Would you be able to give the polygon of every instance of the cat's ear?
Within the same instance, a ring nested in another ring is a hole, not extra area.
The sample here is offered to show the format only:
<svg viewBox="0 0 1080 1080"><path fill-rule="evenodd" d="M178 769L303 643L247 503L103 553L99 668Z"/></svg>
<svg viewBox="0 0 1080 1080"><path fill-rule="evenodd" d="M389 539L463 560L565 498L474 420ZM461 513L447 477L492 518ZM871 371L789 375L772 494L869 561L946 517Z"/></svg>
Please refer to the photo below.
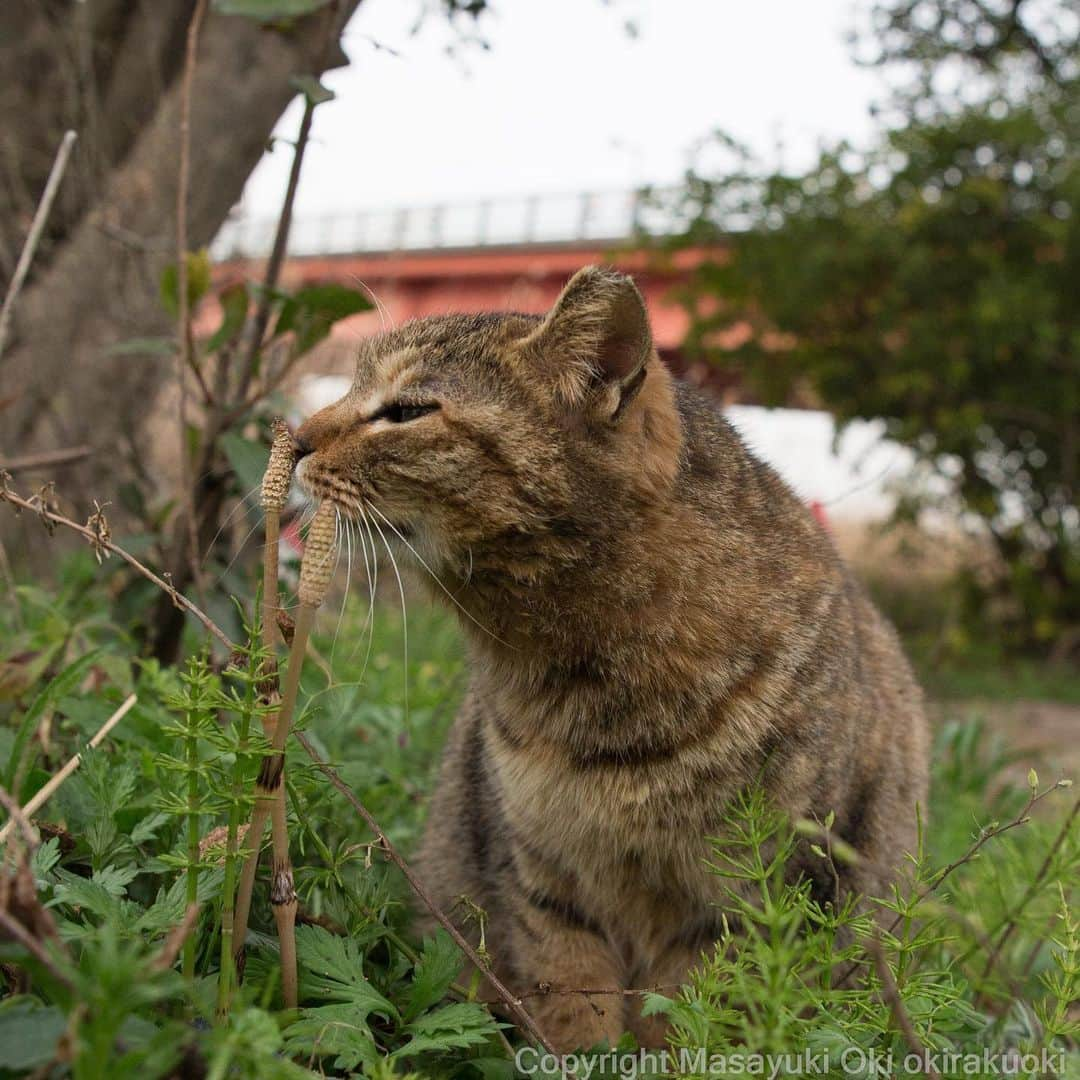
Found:
<svg viewBox="0 0 1080 1080"><path fill-rule="evenodd" d="M568 404L581 405L592 401L610 420L617 420L639 391L645 379L647 364L654 350L644 300L630 277L612 270L589 266L575 273L539 327L522 343L534 362L554 380L557 392Z"/></svg>

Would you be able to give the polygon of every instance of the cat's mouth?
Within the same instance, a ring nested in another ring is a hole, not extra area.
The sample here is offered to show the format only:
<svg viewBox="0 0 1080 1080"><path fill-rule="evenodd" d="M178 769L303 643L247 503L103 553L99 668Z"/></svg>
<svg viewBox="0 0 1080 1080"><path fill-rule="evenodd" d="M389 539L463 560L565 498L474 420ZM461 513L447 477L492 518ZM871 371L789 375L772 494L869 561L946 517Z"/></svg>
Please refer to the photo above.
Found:
<svg viewBox="0 0 1080 1080"><path fill-rule="evenodd" d="M353 483L328 470L321 468L305 459L301 461L295 475L302 489L314 500L330 500L351 520L362 527L383 531L389 539L399 539L407 545L416 537L416 529L412 524L394 520L382 512L370 499L366 499Z"/></svg>

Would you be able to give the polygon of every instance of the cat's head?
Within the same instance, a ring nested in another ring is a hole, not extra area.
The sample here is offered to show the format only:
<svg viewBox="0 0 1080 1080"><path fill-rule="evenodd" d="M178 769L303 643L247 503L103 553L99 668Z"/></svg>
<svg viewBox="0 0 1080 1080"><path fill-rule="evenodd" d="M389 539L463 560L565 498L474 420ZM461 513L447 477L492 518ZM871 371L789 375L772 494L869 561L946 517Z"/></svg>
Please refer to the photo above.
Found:
<svg viewBox="0 0 1080 1080"><path fill-rule="evenodd" d="M589 266L573 277L545 317L508 314L437 317L415 321L363 342L353 385L345 397L311 417L296 434L303 457L297 475L315 497L333 499L358 522L365 517L392 540L397 532L430 559L445 565L477 560L492 568L505 561L508 571L529 577L547 561L571 558L604 531L617 530L644 507L663 498L674 480L681 438L670 378L654 350L644 303L630 277Z"/></svg>

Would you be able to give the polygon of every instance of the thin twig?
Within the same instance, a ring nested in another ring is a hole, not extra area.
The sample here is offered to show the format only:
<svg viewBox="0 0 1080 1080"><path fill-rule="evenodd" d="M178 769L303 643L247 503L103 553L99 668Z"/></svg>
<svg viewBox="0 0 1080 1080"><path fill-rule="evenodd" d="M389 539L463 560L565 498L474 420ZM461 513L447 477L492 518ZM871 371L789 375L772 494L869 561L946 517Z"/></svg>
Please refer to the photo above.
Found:
<svg viewBox="0 0 1080 1080"><path fill-rule="evenodd" d="M1063 823L1061 828L1046 855L1036 875L1029 884L1023 896L1007 920L1004 931L988 957L982 973L982 980L987 980L992 972L1002 952L1017 928L1020 915L1039 889L1050 871L1054 859L1070 833L1080 811L1080 797L1074 803L1072 810Z"/></svg>
<svg viewBox="0 0 1080 1080"><path fill-rule="evenodd" d="M170 932L152 966L156 971L166 971L174 965L180 952L195 926L199 915L200 907L198 903L190 903L186 909L182 920Z"/></svg>
<svg viewBox="0 0 1080 1080"><path fill-rule="evenodd" d="M626 998L638 997L654 993L665 993L681 989L682 983L668 983L650 987L630 988L575 988L555 987L545 984L540 984L535 988L517 995L518 1001L541 997L560 996L620 996ZM491 1005L498 1005L502 1003L502 999L476 999L480 1004Z"/></svg>
<svg viewBox="0 0 1080 1080"><path fill-rule="evenodd" d="M1024 807L1016 817L1008 823L981 830L979 836L968 851L938 872L930 883L915 897L912 906L916 906L937 890L946 879L959 868L973 860L987 842L1013 829L1028 824L1030 811L1043 799L1058 789L1057 784L1038 794L1032 794ZM901 912L895 918L888 928L889 933L893 932L905 917Z"/></svg>
<svg viewBox="0 0 1080 1080"><path fill-rule="evenodd" d="M10 829L13 825L17 825L24 838L28 851L34 851L39 843L39 838L28 817L17 801L0 785L0 802L8 811L10 819L5 827L5 831ZM0 830L0 839L3 839L4 832Z"/></svg>
<svg viewBox="0 0 1080 1080"><path fill-rule="evenodd" d="M976 840L964 854L937 872L932 879L915 897L908 906L908 911L915 908L940 888L944 881L960 868L975 859L983 846L991 840L1013 829L1028 823L1030 811L1042 800L1058 789L1060 785L1055 785L1038 794L1032 793L1024 807L1016 817L1005 824L982 829ZM837 978L837 985L844 985L851 976L865 961L854 958ZM886 930L890 935L897 929L905 917L905 912L898 912Z"/></svg>
<svg viewBox="0 0 1080 1080"><path fill-rule="evenodd" d="M237 396L240 400L240 407L232 411L226 418L226 426L244 413L249 406L245 399L273 307L273 297L287 248L294 204L306 148L309 140L315 106L310 97L306 97L304 110L296 142L286 191L278 221L273 245L264 275L261 293L248 340L240 375L240 382Z"/></svg>
<svg viewBox="0 0 1080 1080"><path fill-rule="evenodd" d="M4 909L0 908L0 927L4 930L19 944L38 960L52 975L56 980L70 989L73 985L70 979L61 972L40 942L36 940L22 924L16 920Z"/></svg>
<svg viewBox="0 0 1080 1080"><path fill-rule="evenodd" d="M177 381L179 396L179 425L181 484L184 495L184 514L188 545L188 557L197 594L205 607L205 599L198 550L198 527L188 448L186 371L190 368L195 370L205 394L209 393L195 359L191 334L188 290L187 241L187 216L190 181L190 127L192 87L200 29L208 6L208 0L197 0L187 31L184 67L181 82L179 132L179 156L176 203L177 293Z"/></svg>
<svg viewBox="0 0 1080 1080"><path fill-rule="evenodd" d="M875 967L882 985L882 992L895 1021L910 1049L919 1059L923 1067L922 1072L933 1080L940 1080L940 1076L931 1063L929 1052L917 1033L904 1004L894 977L885 957L879 930L875 927L872 937L867 940L867 947L873 958Z"/></svg>
<svg viewBox="0 0 1080 1080"><path fill-rule="evenodd" d="M80 765L82 758L82 752L77 753L35 793L22 809L22 814L26 819L39 810L66 780ZM124 701L108 718L89 741L89 748L95 749L135 704L138 696L132 692ZM0 843L5 840L16 822L13 817L0 830Z"/></svg>
<svg viewBox="0 0 1080 1080"><path fill-rule="evenodd" d="M435 919L447 932L469 961L483 973L501 1000L518 1020L529 1035L549 1053L557 1054L555 1049L523 1006L521 997L514 995L490 968L431 897L422 883L397 851L377 822L353 791L343 782L335 769L323 760L302 731L293 733L316 766L346 799L376 837L383 851L401 872L413 891Z"/></svg>
<svg viewBox="0 0 1080 1080"><path fill-rule="evenodd" d="M5 470L13 474L40 469L61 467L79 462L94 453L92 447L84 445L74 447L42 452L0 462L0 470Z"/></svg>
<svg viewBox="0 0 1080 1080"><path fill-rule="evenodd" d="M9 333L14 307L30 268L77 137L76 132L71 129L64 134L13 274L0 313L0 356L2 356Z"/></svg>
<svg viewBox="0 0 1080 1080"><path fill-rule="evenodd" d="M3 477L0 473L0 502L6 501L15 506L38 514L44 521L70 529L82 535L94 547L117 555L135 570L171 597L174 603L183 608L198 619L209 632L214 636L231 652L235 650L235 645L220 627L195 604L169 583L149 569L128 552L93 529L81 525L54 511L40 507L29 500L22 498L10 489L3 486Z"/></svg>

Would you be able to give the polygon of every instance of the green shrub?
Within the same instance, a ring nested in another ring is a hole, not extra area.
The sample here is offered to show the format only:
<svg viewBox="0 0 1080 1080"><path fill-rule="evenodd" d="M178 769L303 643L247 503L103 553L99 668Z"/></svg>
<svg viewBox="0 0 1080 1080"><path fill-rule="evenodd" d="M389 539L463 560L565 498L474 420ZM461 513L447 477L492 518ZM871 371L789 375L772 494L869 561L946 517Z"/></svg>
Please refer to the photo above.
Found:
<svg viewBox="0 0 1080 1080"><path fill-rule="evenodd" d="M243 848L236 832L264 746L253 684L259 652L253 647L222 667L197 654L181 672L131 657L131 640L107 618L106 588L77 559L54 592L22 587L0 614L0 764L5 786L24 803L132 690L139 703L37 815L44 838L26 869L38 930L38 956L0 929L0 1074L92 1077L348 1075L511 1076L513 1033L475 999L475 987L455 985L462 958L446 936L417 943L410 931L410 897L400 876L345 802L296 747L289 752L288 798L301 917L298 933L302 1008L289 1014L279 1008L275 938L264 882L257 893L243 983L220 999L221 927L226 878ZM1068 794L1006 783L1012 763L977 726L954 724L939 733L929 830L904 885L878 901L819 907L804 886L784 883L783 862L795 845L815 845L822 858L850 857L844 846L807 823L786 823L752 790L730 808L736 846L717 853L711 872L752 883L757 902L732 901L742 928L706 955L681 993L648 995L647 1009L667 1012L672 1024L670 1069L704 1059L710 1076L738 1071L738 1054L830 1054L832 1072L876 1053L879 1066L891 1051L898 1076L911 1046L897 1015L906 1017L920 1043L936 1053L1052 1053L1056 1071L1077 1073L1075 1000L1080 992L1080 934L1072 908L1080 881L1080 835L1061 823ZM463 663L452 616L415 604L409 611L407 658L400 610L376 605L371 619L347 612L316 641L327 670L305 669L300 728L361 797L406 856L417 841L443 738L461 692ZM192 895L201 903L184 945L177 934ZM871 932L874 909L884 912L879 947ZM17 847L9 842L5 878L11 883ZM965 1075L961 1060L940 1074Z"/></svg>

